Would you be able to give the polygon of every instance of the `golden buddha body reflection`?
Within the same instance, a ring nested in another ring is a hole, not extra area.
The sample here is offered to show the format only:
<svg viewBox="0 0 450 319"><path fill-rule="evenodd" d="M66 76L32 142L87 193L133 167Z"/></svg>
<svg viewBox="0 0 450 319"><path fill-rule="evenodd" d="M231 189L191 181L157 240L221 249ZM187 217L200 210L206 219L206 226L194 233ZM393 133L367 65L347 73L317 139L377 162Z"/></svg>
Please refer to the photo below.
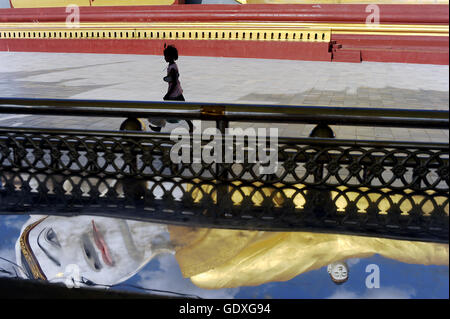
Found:
<svg viewBox="0 0 450 319"><path fill-rule="evenodd" d="M259 285L270 282L287 281L301 274L350 258L364 258L376 254L405 263L428 265L448 265L448 245L441 244L414 242L367 237L300 232L275 232L197 228L163 225L101 217L82 216L72 217L33 217L24 226L16 247L17 263L24 269L30 269L30 277L49 280L53 282L64 281L65 269L70 265L78 265L81 277L96 283L112 285L122 282L133 276L157 255L165 253L174 254L183 275L200 288L215 289ZM90 258L94 255L98 256L93 263ZM105 256L105 250L109 256Z"/></svg>

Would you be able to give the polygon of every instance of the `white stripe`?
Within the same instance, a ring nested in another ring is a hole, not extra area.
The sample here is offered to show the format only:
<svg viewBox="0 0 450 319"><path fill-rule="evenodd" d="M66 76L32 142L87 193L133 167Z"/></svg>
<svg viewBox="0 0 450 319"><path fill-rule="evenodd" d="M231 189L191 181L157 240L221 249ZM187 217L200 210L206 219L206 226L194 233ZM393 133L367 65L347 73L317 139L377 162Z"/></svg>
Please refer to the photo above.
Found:
<svg viewBox="0 0 450 319"><path fill-rule="evenodd" d="M10 115L12 116L0 117L0 121L9 120L11 119L22 118L30 116L31 115Z"/></svg>

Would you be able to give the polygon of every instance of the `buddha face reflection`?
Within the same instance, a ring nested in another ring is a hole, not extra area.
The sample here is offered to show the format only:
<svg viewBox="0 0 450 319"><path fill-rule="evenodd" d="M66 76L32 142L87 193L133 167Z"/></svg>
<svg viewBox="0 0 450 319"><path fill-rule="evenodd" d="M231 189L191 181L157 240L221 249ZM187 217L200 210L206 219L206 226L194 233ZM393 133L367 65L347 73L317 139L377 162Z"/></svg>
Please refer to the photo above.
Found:
<svg viewBox="0 0 450 319"><path fill-rule="evenodd" d="M32 277L44 279L53 282L64 282L68 275L66 269L71 269L75 266L80 277L98 284L110 285L119 283L129 278L139 271L156 254L166 251L169 245L168 234L165 226L153 224L111 218L86 216L66 217L49 216L40 219L31 218L23 228L21 238L16 245L17 262L25 269L32 273Z"/></svg>
<svg viewBox="0 0 450 319"><path fill-rule="evenodd" d="M330 276L333 281L334 282L339 284L344 282L348 280L348 266L343 262L337 262L329 265L327 269Z"/></svg>

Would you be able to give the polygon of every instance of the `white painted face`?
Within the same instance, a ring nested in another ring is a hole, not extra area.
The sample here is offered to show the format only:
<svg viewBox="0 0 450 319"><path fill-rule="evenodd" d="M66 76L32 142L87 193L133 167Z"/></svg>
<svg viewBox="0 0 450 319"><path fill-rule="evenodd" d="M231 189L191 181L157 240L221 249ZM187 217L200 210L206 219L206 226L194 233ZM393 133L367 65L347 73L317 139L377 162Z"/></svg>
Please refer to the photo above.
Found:
<svg viewBox="0 0 450 319"><path fill-rule="evenodd" d="M335 281L340 282L345 281L348 277L348 269L347 265L343 262L337 262L329 265L328 264L327 270L330 275Z"/></svg>
<svg viewBox="0 0 450 319"><path fill-rule="evenodd" d="M28 239L29 245L34 256L48 281L53 282L65 282L71 276L78 276L98 284L111 285L123 282L135 274L157 254L166 251L169 246L169 235L166 227L162 225L102 217L83 216L69 217L48 216L43 218L29 233ZM23 267L20 255L20 245L19 240L16 245L17 263ZM22 233L28 225L36 221L35 217L30 219L23 228Z"/></svg>

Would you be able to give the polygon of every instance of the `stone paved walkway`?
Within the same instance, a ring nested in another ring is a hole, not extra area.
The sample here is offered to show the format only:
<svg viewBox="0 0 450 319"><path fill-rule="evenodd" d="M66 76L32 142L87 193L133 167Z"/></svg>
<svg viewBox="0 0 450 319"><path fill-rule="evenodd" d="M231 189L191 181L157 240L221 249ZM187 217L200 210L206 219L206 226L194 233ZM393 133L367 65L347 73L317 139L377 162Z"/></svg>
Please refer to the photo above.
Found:
<svg viewBox="0 0 450 319"><path fill-rule="evenodd" d="M179 67L186 100L192 102L213 102L366 107L377 108L399 108L449 110L449 66L364 62L359 64L300 61L197 57L184 57L180 51ZM7 97L140 100L162 100L167 84L162 81L167 65L161 56L86 54L35 53L0 52L0 96ZM53 127L99 129L116 129L124 119L32 116L0 114L0 126ZM361 127L333 127L338 138L363 139L392 139L397 140L448 141L448 130L429 130ZM282 136L307 136L313 126L307 125L278 124ZM263 128L262 124L247 124ZM168 126L166 131L174 127Z"/></svg>

